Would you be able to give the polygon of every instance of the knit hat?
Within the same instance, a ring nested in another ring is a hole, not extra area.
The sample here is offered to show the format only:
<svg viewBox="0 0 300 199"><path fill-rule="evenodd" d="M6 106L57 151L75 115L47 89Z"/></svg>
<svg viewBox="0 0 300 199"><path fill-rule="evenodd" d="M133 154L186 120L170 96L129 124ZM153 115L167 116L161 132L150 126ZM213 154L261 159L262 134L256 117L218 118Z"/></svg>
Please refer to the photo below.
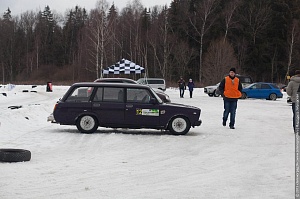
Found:
<svg viewBox="0 0 300 199"><path fill-rule="evenodd" d="M234 68L230 68L229 72L232 71L235 73L236 73L236 69Z"/></svg>

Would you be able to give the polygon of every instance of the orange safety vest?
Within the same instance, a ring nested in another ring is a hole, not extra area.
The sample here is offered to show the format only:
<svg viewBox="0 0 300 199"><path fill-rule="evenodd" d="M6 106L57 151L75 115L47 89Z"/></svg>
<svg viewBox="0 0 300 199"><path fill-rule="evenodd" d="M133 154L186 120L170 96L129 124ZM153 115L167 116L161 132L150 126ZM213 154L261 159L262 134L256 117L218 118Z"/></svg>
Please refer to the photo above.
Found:
<svg viewBox="0 0 300 199"><path fill-rule="evenodd" d="M224 96L227 98L240 98L241 96L241 92L238 90L239 86L239 80L236 76L234 79L232 79L228 76L225 77L225 81Z"/></svg>

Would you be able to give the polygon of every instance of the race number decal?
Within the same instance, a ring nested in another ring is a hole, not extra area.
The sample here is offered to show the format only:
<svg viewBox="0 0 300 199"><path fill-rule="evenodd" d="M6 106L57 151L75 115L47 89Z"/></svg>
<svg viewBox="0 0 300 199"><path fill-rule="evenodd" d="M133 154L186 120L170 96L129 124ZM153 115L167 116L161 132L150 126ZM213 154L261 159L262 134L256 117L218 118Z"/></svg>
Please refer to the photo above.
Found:
<svg viewBox="0 0 300 199"><path fill-rule="evenodd" d="M136 115L151 116L159 116L159 109L136 109Z"/></svg>

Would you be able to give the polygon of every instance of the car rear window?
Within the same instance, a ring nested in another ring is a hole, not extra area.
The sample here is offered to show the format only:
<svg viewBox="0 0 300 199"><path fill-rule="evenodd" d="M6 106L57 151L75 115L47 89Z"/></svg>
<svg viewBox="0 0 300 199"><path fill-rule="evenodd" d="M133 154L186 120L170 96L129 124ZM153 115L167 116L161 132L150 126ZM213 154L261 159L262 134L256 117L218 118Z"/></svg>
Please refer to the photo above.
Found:
<svg viewBox="0 0 300 199"><path fill-rule="evenodd" d="M164 84L164 80L147 80L148 82L148 84Z"/></svg>
<svg viewBox="0 0 300 199"><path fill-rule="evenodd" d="M66 100L68 102L88 102L92 93L93 89L94 88L88 87L78 87L74 89L71 95L70 94Z"/></svg>

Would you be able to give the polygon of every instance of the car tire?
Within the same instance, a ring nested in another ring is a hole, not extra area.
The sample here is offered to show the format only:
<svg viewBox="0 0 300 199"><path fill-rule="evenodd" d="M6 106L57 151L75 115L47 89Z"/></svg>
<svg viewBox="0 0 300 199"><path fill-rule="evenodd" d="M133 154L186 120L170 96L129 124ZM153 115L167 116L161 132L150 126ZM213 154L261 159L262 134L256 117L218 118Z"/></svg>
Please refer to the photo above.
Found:
<svg viewBox="0 0 300 199"><path fill-rule="evenodd" d="M273 94L270 94L269 99L273 101L275 101L277 99L277 95L275 93L271 93Z"/></svg>
<svg viewBox="0 0 300 199"><path fill-rule="evenodd" d="M247 94L243 92L242 93L241 99L246 99L247 98Z"/></svg>
<svg viewBox="0 0 300 199"><path fill-rule="evenodd" d="M169 131L174 135L183 135L187 134L190 129L191 126L189 121L186 117L182 116L177 116L173 118L172 118L169 124Z"/></svg>
<svg viewBox="0 0 300 199"><path fill-rule="evenodd" d="M213 97L215 95L213 93L209 93L208 95L209 97Z"/></svg>
<svg viewBox="0 0 300 199"><path fill-rule="evenodd" d="M19 149L0 149L0 162L19 162L30 161L31 157L31 152L29 150Z"/></svg>
<svg viewBox="0 0 300 199"><path fill-rule="evenodd" d="M214 97L219 97L220 95L220 93L219 95L215 89L214 93Z"/></svg>
<svg viewBox="0 0 300 199"><path fill-rule="evenodd" d="M82 116L81 116L77 119L76 126L79 131L83 133L93 133L97 130L98 126L98 122L96 118L94 116L88 115L84 115Z"/></svg>

